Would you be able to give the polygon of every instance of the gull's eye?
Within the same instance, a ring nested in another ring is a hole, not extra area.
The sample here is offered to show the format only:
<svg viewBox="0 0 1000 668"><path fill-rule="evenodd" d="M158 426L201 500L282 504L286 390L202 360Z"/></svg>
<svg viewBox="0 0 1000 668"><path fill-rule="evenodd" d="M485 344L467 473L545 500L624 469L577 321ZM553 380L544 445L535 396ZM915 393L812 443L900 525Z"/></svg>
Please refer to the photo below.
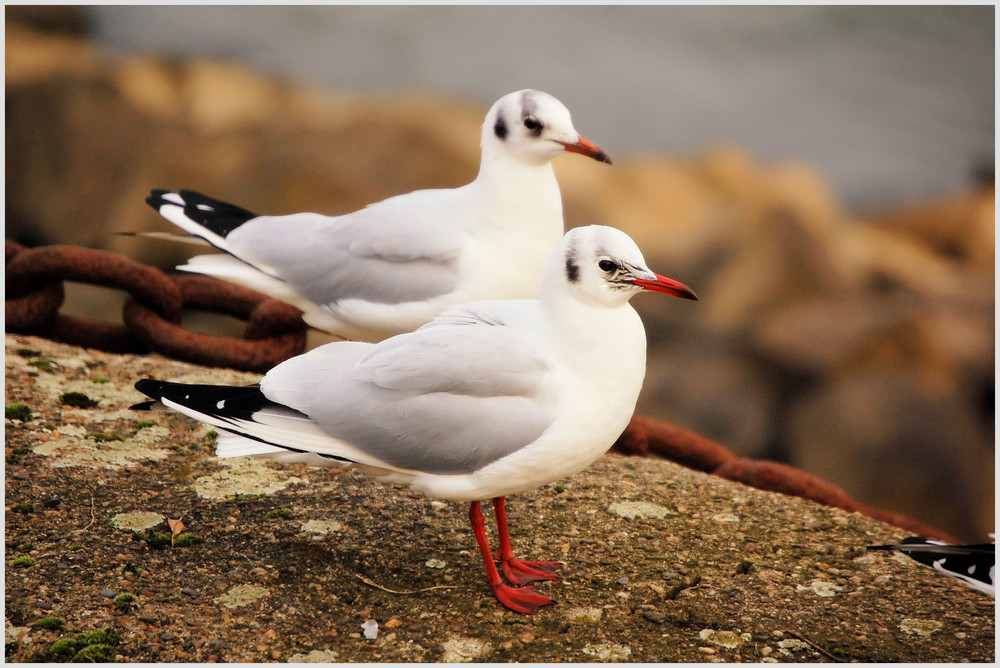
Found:
<svg viewBox="0 0 1000 668"><path fill-rule="evenodd" d="M610 260L604 259L599 261L598 266L602 271L609 273L613 272L619 268L617 264Z"/></svg>
<svg viewBox="0 0 1000 668"><path fill-rule="evenodd" d="M540 133L542 127L542 123L532 115L525 116L523 121L524 127L530 131L535 134Z"/></svg>

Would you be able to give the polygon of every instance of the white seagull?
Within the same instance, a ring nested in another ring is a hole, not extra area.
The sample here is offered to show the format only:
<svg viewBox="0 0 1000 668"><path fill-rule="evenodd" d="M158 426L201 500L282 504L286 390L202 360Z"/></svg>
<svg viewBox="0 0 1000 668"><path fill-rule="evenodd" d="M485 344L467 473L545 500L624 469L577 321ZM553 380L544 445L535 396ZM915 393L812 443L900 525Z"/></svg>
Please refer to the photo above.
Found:
<svg viewBox="0 0 1000 668"><path fill-rule="evenodd" d="M537 298L546 257L563 235L562 201L550 160L568 150L610 164L609 156L574 130L568 109L550 94L530 89L507 94L492 106L482 127L480 171L474 181L460 188L423 190L392 197L352 213L333 217L310 213L265 217L189 190L154 190L146 201L170 222L226 253L194 257L181 270L209 275L248 287L299 307L308 325L349 339L375 341L419 327L455 304L492 299Z"/></svg>
<svg viewBox="0 0 1000 668"><path fill-rule="evenodd" d="M385 482L401 483L434 498L471 502L469 516L486 568L488 583L502 605L528 615L553 600L523 585L536 580L556 580L557 562L520 561L512 557L503 498L579 472L606 452L630 421L645 373L646 340L643 325L628 299L645 290L698 299L687 286L648 270L638 247L626 234L606 226L588 226L568 231L546 263L540 299L478 302L453 308L419 329L377 343L333 342L277 365L255 386L188 385L150 379L139 380L135 388L166 406L222 430L216 451L219 457L253 456L325 466L356 466ZM501 581L485 533L480 502L492 498L496 514L501 566L512 588ZM135 405L149 409L156 401Z"/></svg>

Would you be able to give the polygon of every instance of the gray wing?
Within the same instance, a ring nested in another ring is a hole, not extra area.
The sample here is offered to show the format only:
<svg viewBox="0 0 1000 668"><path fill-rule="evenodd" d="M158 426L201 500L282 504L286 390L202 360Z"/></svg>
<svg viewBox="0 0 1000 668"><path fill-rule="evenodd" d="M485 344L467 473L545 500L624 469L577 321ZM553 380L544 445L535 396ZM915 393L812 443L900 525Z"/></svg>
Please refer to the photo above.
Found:
<svg viewBox="0 0 1000 668"><path fill-rule="evenodd" d="M427 299L453 291L457 283L457 259L468 239L458 226L447 222L446 217L457 214L446 207L455 191L430 190L416 192L383 201L348 215L333 218L310 213L273 217L263 216L247 222L227 237L226 242L239 256L264 265L314 303L333 306L341 300L354 299L390 304Z"/></svg>
<svg viewBox="0 0 1000 668"><path fill-rule="evenodd" d="M554 411L542 389L552 367L538 342L506 325L475 324L430 326L385 341L354 355L350 364L344 362L335 342L276 367L261 383L267 397L306 413L331 435L396 467L440 474L470 473L535 441L554 420Z"/></svg>

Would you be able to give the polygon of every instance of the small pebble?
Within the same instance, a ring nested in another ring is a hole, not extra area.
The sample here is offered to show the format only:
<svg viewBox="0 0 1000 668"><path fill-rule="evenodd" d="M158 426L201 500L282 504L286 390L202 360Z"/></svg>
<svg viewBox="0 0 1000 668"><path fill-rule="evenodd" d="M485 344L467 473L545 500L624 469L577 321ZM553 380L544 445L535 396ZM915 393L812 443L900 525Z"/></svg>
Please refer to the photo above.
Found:
<svg viewBox="0 0 1000 668"><path fill-rule="evenodd" d="M52 610L53 606L51 602L46 601L42 600L37 600L35 605L39 608L46 610Z"/></svg>
<svg viewBox="0 0 1000 668"><path fill-rule="evenodd" d="M658 612L651 610L643 610L642 615L646 620L659 624L663 623L665 620L665 616Z"/></svg>
<svg viewBox="0 0 1000 668"><path fill-rule="evenodd" d="M629 579L627 576L623 576L617 580L617 583L621 585L626 585L629 583Z"/></svg>
<svg viewBox="0 0 1000 668"><path fill-rule="evenodd" d="M148 616L138 616L137 619L142 622L150 624L154 624L156 623L156 619L154 617Z"/></svg>
<svg viewBox="0 0 1000 668"><path fill-rule="evenodd" d="M195 597L199 594L195 589L189 588L182 588L180 591L181 594L191 597Z"/></svg>
<svg viewBox="0 0 1000 668"><path fill-rule="evenodd" d="M115 598L116 595L114 591L110 589L103 589L99 592L101 596L108 598Z"/></svg>

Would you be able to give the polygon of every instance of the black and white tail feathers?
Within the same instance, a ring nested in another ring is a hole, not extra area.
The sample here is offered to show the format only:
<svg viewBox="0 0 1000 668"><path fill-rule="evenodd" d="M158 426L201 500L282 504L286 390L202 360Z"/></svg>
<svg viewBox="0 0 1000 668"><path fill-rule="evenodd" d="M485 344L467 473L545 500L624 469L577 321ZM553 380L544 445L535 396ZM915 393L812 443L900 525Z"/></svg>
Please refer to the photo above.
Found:
<svg viewBox="0 0 1000 668"><path fill-rule="evenodd" d="M147 409L157 402L164 403L169 402L183 406L202 415L223 420L253 420L253 414L269 406L279 406L266 398L260 390L259 385L241 386L203 385L187 384L151 379L141 379L135 384L135 388L155 401L133 405L133 409Z"/></svg>
<svg viewBox="0 0 1000 668"><path fill-rule="evenodd" d="M907 537L899 543L894 544L867 546L871 550L893 550L898 551L917 561L945 574L960 580L972 588L995 596L995 543L960 545L953 545L939 541L918 537Z"/></svg>
<svg viewBox="0 0 1000 668"><path fill-rule="evenodd" d="M163 216L189 233L204 239L221 250L226 250L224 239L234 230L250 219L257 218L257 214L237 206L211 198L192 190L182 190L176 192L156 188L145 201Z"/></svg>
<svg viewBox="0 0 1000 668"><path fill-rule="evenodd" d="M332 454L315 452L310 446L328 437L306 415L270 400L261 391L259 385L235 386L187 384L143 378L135 384L135 388L153 400L134 405L131 409L148 410L158 403L227 432L230 436L220 436L217 445L217 455L221 458L249 456L262 456L280 461L297 462L326 466L353 463L353 459Z"/></svg>

